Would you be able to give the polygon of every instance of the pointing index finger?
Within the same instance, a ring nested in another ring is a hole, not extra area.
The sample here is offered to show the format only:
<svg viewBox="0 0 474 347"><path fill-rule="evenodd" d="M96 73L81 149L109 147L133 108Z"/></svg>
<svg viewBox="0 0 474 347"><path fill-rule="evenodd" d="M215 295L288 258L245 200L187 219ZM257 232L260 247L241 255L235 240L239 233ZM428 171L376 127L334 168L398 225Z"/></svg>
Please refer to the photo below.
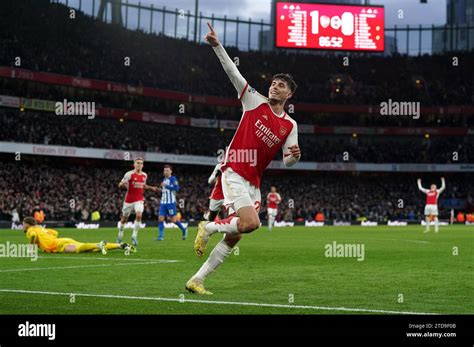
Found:
<svg viewBox="0 0 474 347"><path fill-rule="evenodd" d="M212 33L215 33L214 29L209 21L208 23L207 21L207 24L209 28Z"/></svg>

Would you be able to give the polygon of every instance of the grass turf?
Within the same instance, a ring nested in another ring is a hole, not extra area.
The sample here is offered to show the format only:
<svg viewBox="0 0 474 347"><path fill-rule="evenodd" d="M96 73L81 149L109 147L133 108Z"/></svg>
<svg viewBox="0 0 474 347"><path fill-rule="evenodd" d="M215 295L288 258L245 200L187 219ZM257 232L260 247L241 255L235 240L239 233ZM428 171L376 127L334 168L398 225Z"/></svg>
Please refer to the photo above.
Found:
<svg viewBox="0 0 474 347"><path fill-rule="evenodd" d="M121 250L111 251L105 257L99 253L65 254L42 254L36 262L23 258L0 258L0 314L281 314L317 314L372 313L364 311L332 310L339 308L410 312L457 314L474 313L473 240L474 227L462 226L441 227L440 233L423 234L421 226L397 227L351 227L295 228L277 228L270 232L264 227L242 238L238 248L206 282L206 287L215 293L211 296L198 296L184 291L185 282L204 262L193 254L193 242L197 228L190 228L189 238L182 242L179 229L167 229L164 242L155 242L156 228L147 228L140 231L138 252L128 257ZM69 237L84 242L113 241L117 235L114 227L95 230L58 229L61 237ZM334 242L341 244L364 244L365 260L359 261L355 258L331 258L325 256L325 246ZM0 230L0 243L26 243L23 231ZM61 295L33 293L5 292L3 289L65 293ZM205 257L220 239L220 235L213 235ZM250 306L228 302L250 303L291 306ZM86 297L77 295L73 303L68 293L93 294ZM216 303L189 302L188 299L212 301ZM152 298L174 299L174 301L160 301ZM453 255L454 246L458 248L458 255ZM126 230L127 242L132 231ZM160 260L177 260L177 262L160 262ZM298 306L316 306L320 308L304 308ZM112 295L105 298L93 295ZM399 302L401 293L404 301ZM112 297L129 296L134 298Z"/></svg>

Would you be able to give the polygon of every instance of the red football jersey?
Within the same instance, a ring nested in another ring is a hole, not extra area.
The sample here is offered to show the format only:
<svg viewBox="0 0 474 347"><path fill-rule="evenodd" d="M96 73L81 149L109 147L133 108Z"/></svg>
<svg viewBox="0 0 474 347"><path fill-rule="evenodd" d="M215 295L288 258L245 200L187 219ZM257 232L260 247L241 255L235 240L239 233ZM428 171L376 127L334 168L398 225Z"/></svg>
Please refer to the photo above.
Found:
<svg viewBox="0 0 474 347"><path fill-rule="evenodd" d="M435 190L436 191L431 191L431 190L426 193L426 204L429 205L437 205L438 196L438 192Z"/></svg>
<svg viewBox="0 0 474 347"><path fill-rule="evenodd" d="M268 103L268 99L246 84L240 96L243 106L244 111L237 129L231 142L226 151L226 155L221 168L222 173L228 166L256 187L260 187L261 179L264 171L275 157L278 151L282 150L287 153L289 146L298 144L297 133L297 125L295 121L284 112L280 115L275 114Z"/></svg>
<svg viewBox="0 0 474 347"><path fill-rule="evenodd" d="M125 203L131 203L144 200L144 190L146 183L147 178L147 174L143 172L139 174L132 170L126 173L123 177L122 182L127 185L127 193L125 197Z"/></svg>
<svg viewBox="0 0 474 347"><path fill-rule="evenodd" d="M268 208L278 209L278 204L281 200L279 193L268 193L267 198L267 202Z"/></svg>
<svg viewBox="0 0 474 347"><path fill-rule="evenodd" d="M209 199L218 200L222 200L224 199L223 190L222 192L221 177L223 175L218 175L217 178L210 196L209 195Z"/></svg>

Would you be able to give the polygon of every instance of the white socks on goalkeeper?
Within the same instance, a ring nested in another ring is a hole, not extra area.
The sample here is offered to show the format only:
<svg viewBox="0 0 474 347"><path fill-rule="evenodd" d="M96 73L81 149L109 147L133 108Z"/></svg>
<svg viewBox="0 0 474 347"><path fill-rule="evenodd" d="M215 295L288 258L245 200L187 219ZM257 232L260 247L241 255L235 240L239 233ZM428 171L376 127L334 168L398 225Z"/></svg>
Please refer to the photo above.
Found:
<svg viewBox="0 0 474 347"><path fill-rule="evenodd" d="M222 233L226 233L235 235L238 234L238 230L237 223L239 219L238 217L228 217L228 218L218 221L214 222L210 222L206 224L205 228L208 232L210 236L217 232Z"/></svg>
<svg viewBox="0 0 474 347"><path fill-rule="evenodd" d="M215 270L218 266L222 264L227 257L231 254L232 248L228 246L224 240L221 240L214 248L206 261L201 267L198 271L193 277L193 279L203 282L207 276Z"/></svg>
<svg viewBox="0 0 474 347"><path fill-rule="evenodd" d="M268 227L271 232L272 229L274 224L275 218L273 215L269 215L268 218Z"/></svg>
<svg viewBox="0 0 474 347"><path fill-rule="evenodd" d="M121 221L119 221L118 226L118 231L117 242L120 243L122 242L124 231L124 224L121 223Z"/></svg>

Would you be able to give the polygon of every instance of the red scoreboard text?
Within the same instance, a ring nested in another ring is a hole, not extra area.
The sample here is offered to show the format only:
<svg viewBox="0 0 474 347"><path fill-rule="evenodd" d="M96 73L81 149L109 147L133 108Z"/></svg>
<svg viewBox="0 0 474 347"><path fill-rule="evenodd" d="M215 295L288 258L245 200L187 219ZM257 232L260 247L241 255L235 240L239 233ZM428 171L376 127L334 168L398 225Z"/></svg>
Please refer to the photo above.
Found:
<svg viewBox="0 0 474 347"><path fill-rule="evenodd" d="M278 2L276 2L276 46L282 48L306 48L341 50L380 51L384 51L384 8L376 6L360 6Z"/></svg>

